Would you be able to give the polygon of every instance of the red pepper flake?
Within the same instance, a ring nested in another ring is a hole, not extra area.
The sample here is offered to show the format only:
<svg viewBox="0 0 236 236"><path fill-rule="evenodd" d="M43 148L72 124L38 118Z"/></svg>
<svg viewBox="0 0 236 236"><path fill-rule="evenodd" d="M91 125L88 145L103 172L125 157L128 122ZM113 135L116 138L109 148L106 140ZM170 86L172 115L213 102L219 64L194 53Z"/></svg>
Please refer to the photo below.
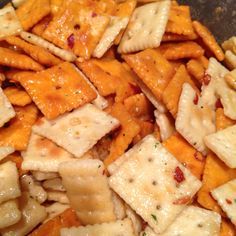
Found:
<svg viewBox="0 0 236 236"><path fill-rule="evenodd" d="M92 12L92 17L96 17L98 15L94 12Z"/></svg>
<svg viewBox="0 0 236 236"><path fill-rule="evenodd" d="M129 84L129 85L135 94L141 93L141 89L137 86L130 83Z"/></svg>
<svg viewBox="0 0 236 236"><path fill-rule="evenodd" d="M175 169L174 175L174 179L179 183L183 182L185 179L185 177L183 171L177 166Z"/></svg>
<svg viewBox="0 0 236 236"><path fill-rule="evenodd" d="M211 80L211 76L207 74L205 74L203 78L203 84L207 86L209 84Z"/></svg>
<svg viewBox="0 0 236 236"><path fill-rule="evenodd" d="M71 47L71 50L74 46L75 39L74 34L71 34L67 39L67 43L70 49Z"/></svg>
<svg viewBox="0 0 236 236"><path fill-rule="evenodd" d="M182 197L178 199L177 199L172 203L175 205L181 205L186 204L190 202L191 198L190 196L185 196L183 197Z"/></svg>
<svg viewBox="0 0 236 236"><path fill-rule="evenodd" d="M198 95L196 93L194 100L193 98L193 102L196 106L198 103L198 99L199 101Z"/></svg>
<svg viewBox="0 0 236 236"><path fill-rule="evenodd" d="M204 161L204 157L200 152L196 151L194 154L194 158L197 160L202 161Z"/></svg>
<svg viewBox="0 0 236 236"><path fill-rule="evenodd" d="M220 99L217 99L216 103L215 104L215 109L222 108L223 108L223 106Z"/></svg>
<svg viewBox="0 0 236 236"><path fill-rule="evenodd" d="M232 202L230 199L229 199L225 199L228 205L229 203L231 206Z"/></svg>
<svg viewBox="0 0 236 236"><path fill-rule="evenodd" d="M148 223L144 221L142 221L141 224L142 231L144 231L148 225Z"/></svg>

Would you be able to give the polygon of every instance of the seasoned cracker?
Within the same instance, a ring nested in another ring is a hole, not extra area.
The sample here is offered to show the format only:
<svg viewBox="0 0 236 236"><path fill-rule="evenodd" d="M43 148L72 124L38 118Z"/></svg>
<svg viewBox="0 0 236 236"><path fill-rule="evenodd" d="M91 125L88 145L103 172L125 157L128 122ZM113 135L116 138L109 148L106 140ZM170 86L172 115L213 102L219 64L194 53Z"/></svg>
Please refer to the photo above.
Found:
<svg viewBox="0 0 236 236"><path fill-rule="evenodd" d="M182 92L179 100L178 111L175 123L176 129L190 144L200 152L204 154L208 153L203 139L207 135L215 132L215 123L214 121L215 117L215 113L210 109L210 107L201 103L200 98L198 100L198 95L194 89L188 83L184 83L182 88Z"/></svg>
<svg viewBox="0 0 236 236"><path fill-rule="evenodd" d="M182 35L170 33L166 33L163 35L162 42L180 41L184 41L193 40L197 39L198 35L194 33L190 35Z"/></svg>
<svg viewBox="0 0 236 236"><path fill-rule="evenodd" d="M16 15L14 8L10 5L8 5L1 9L0 10L0 39L2 39L8 36L13 35L19 34L23 29L19 20Z"/></svg>
<svg viewBox="0 0 236 236"><path fill-rule="evenodd" d="M170 0L163 0L163 1L152 3L147 4L136 8L133 13L131 19L125 32L121 40L118 50L119 53L125 53L136 52L144 49L157 47L160 45L162 37L165 31L165 29L168 19L170 8Z"/></svg>
<svg viewBox="0 0 236 236"><path fill-rule="evenodd" d="M105 169L103 163L99 160L94 159L92 160L78 160L75 162L68 162L61 164L59 168L59 172L62 178L62 183L66 190L71 206L75 209L79 219L81 220L82 224L95 224L113 221L116 219L111 194L111 190L109 189L107 176L104 173ZM82 198L79 196L83 196Z"/></svg>
<svg viewBox="0 0 236 236"><path fill-rule="evenodd" d="M236 90L236 69L233 70L227 74L226 74L224 78L228 85L235 90Z"/></svg>
<svg viewBox="0 0 236 236"><path fill-rule="evenodd" d="M126 206L123 200L113 191L112 192L112 200L114 208L114 212L117 220L121 220L125 218L126 216Z"/></svg>
<svg viewBox="0 0 236 236"><path fill-rule="evenodd" d="M131 209L127 204L126 206L126 212L127 218L129 218L132 222L133 227L135 234L135 235L139 235L140 231L141 232L143 225L143 221L141 217L135 213L135 211Z"/></svg>
<svg viewBox="0 0 236 236"><path fill-rule="evenodd" d="M35 171L31 171L33 176L37 181L41 181L55 178L59 177L59 174L56 172L47 172Z"/></svg>
<svg viewBox="0 0 236 236"><path fill-rule="evenodd" d="M205 143L213 152L217 154L217 156L231 168L236 168L236 125L227 128L219 131L215 133L209 135L204 138Z"/></svg>
<svg viewBox="0 0 236 236"><path fill-rule="evenodd" d="M133 229L132 224L130 220L126 218L126 219L109 223L98 224L94 225L81 226L77 228L76 227L66 228L61 229L61 236L69 236L67 235L74 236L82 236L86 235L93 236L115 235L130 236L135 236Z"/></svg>
<svg viewBox="0 0 236 236"><path fill-rule="evenodd" d="M12 0L12 4L13 4L15 8L17 8L25 2L28 0Z"/></svg>
<svg viewBox="0 0 236 236"><path fill-rule="evenodd" d="M21 32L20 35L24 40L37 46L43 47L45 49L49 51L53 54L62 59L66 61L74 61L76 60L76 56L73 53L55 46L55 45L36 35L26 32Z"/></svg>
<svg viewBox="0 0 236 236"><path fill-rule="evenodd" d="M229 50L230 51L235 54L236 54L236 36L234 36L230 38L222 43L222 46L225 51Z"/></svg>
<svg viewBox="0 0 236 236"><path fill-rule="evenodd" d="M10 154L14 152L15 150L13 147L9 146L1 146L0 149L0 161L6 157Z"/></svg>
<svg viewBox="0 0 236 236"><path fill-rule="evenodd" d="M0 61L0 65L11 67L19 69L37 71L39 71L43 69L43 66L38 63L29 57L23 54L21 54L13 50L6 48L0 47L0 56L1 54Z"/></svg>
<svg viewBox="0 0 236 236"><path fill-rule="evenodd" d="M199 60L195 59L191 59L187 64L187 69L188 73L194 77L200 84L202 84L204 79L205 73L205 69L201 62Z"/></svg>
<svg viewBox="0 0 236 236"><path fill-rule="evenodd" d="M212 190L211 193L214 198L218 203L230 219L235 226L236 224L236 206L235 195L236 183L236 179L233 180L228 182L223 185L220 186L215 189Z"/></svg>
<svg viewBox="0 0 236 236"><path fill-rule="evenodd" d="M71 154L48 139L40 136L32 132L26 151L22 153L23 159L22 168L25 170L29 170L47 172L57 172L59 167L59 164L66 161L73 161L73 155Z"/></svg>
<svg viewBox="0 0 236 236"><path fill-rule="evenodd" d="M44 17L50 13L50 1L48 0L27 0L29 1L25 1L16 11L17 16L24 30L27 31Z"/></svg>
<svg viewBox="0 0 236 236"><path fill-rule="evenodd" d="M76 156L76 157L80 157L96 144L97 141L112 130L116 128L119 124L118 120L112 117L103 111L99 109L93 105L87 104L80 108L75 110L72 112L61 116L54 120L49 121L44 118L39 121L33 128L34 132L38 134L46 137Z"/></svg>
<svg viewBox="0 0 236 236"><path fill-rule="evenodd" d="M236 55L230 51L228 49L225 53L225 57L224 61L227 67L231 70L236 69Z"/></svg>
<svg viewBox="0 0 236 236"><path fill-rule="evenodd" d="M24 107L15 107L16 115L9 123L9 126L0 128L0 146L11 146L16 150L17 150L21 151L26 149L30 137L32 125L34 124L37 118L37 114L38 112L37 108L33 105L28 105Z"/></svg>
<svg viewBox="0 0 236 236"><path fill-rule="evenodd" d="M220 236L234 236L236 232L235 226L229 221L225 219L222 219L221 227Z"/></svg>
<svg viewBox="0 0 236 236"><path fill-rule="evenodd" d="M96 94L80 73L78 73L74 65L67 62L65 62L38 73L27 73L19 76L18 80L21 84L26 90L32 98L35 103L47 119L53 119L62 114L66 112L79 107L95 99L96 98Z"/></svg>
<svg viewBox="0 0 236 236"><path fill-rule="evenodd" d="M224 115L224 111L223 108L218 108L216 111L216 129L217 131L222 130L229 127L230 126L234 126L232 125L236 124L236 121L233 120Z"/></svg>
<svg viewBox="0 0 236 236"><path fill-rule="evenodd" d="M12 118L16 115L15 111L7 97L3 91L1 87L0 88L0 115L1 113L0 118L0 127L1 127Z"/></svg>
<svg viewBox="0 0 236 236"><path fill-rule="evenodd" d="M44 31L47 27L49 23L52 19L52 17L53 16L49 15L45 17L34 26L31 30L32 33L37 35L38 36L42 36L42 35Z"/></svg>
<svg viewBox="0 0 236 236"><path fill-rule="evenodd" d="M55 202L50 205L46 207L46 211L48 215L44 222L44 223L52 219L62 213L66 210L70 208L70 205L68 204L64 204L57 202Z"/></svg>
<svg viewBox="0 0 236 236"><path fill-rule="evenodd" d="M141 216L154 230L157 233L162 233L174 220L177 216L185 207L185 205L191 201L191 199L201 186L201 182L194 176L166 150L154 136L150 135L144 138L138 149L134 152L131 148L127 153L132 153L115 171L109 179L110 186L114 191L118 193L121 198L135 210L137 214Z"/></svg>
<svg viewBox="0 0 236 236"><path fill-rule="evenodd" d="M19 185L18 174L16 166L14 162L9 161L0 165L0 178L1 182L0 191L1 192L0 199L0 204L5 201L19 197L21 194L20 186Z"/></svg>
<svg viewBox="0 0 236 236"><path fill-rule="evenodd" d="M69 201L67 194L65 192L57 191L47 191L47 200L50 201L58 202L62 204L70 204Z"/></svg>
<svg viewBox="0 0 236 236"><path fill-rule="evenodd" d="M57 191L63 191L61 192L65 191L65 189L62 183L62 182L61 178L54 178L56 179L45 180L42 185L45 189L47 189Z"/></svg>

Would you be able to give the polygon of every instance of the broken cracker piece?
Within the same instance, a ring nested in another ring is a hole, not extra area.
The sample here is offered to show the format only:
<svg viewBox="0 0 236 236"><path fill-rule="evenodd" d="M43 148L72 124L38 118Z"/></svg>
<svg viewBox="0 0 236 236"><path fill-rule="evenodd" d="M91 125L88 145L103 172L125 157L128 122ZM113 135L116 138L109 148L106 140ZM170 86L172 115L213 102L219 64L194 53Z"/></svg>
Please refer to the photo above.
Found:
<svg viewBox="0 0 236 236"><path fill-rule="evenodd" d="M226 74L224 78L228 85L235 90L236 90L236 69L235 69L230 72Z"/></svg>
<svg viewBox="0 0 236 236"><path fill-rule="evenodd" d="M222 46L225 51L229 50L230 51L235 54L236 54L236 36L234 36L230 38L222 43Z"/></svg>
<svg viewBox="0 0 236 236"><path fill-rule="evenodd" d="M62 204L70 204L69 201L67 194L65 192L57 191L47 191L47 200L50 201L58 202Z"/></svg>
<svg viewBox="0 0 236 236"><path fill-rule="evenodd" d="M1 146L0 149L0 161L6 157L10 154L14 152L15 150L13 147L9 146Z"/></svg>
<svg viewBox="0 0 236 236"><path fill-rule="evenodd" d="M228 49L225 53L225 57L224 61L227 67L231 70L236 69L236 55L230 51Z"/></svg>
<svg viewBox="0 0 236 236"><path fill-rule="evenodd" d="M216 111L216 129L217 131L222 130L229 127L230 126L234 125L235 123L236 125L236 121L233 120L224 115L224 111L223 108L218 108Z"/></svg>
<svg viewBox="0 0 236 236"><path fill-rule="evenodd" d="M55 191L60 191L64 192L65 190L64 186L63 186L61 178L54 178L56 179L45 180L42 185L45 189L47 189Z"/></svg>

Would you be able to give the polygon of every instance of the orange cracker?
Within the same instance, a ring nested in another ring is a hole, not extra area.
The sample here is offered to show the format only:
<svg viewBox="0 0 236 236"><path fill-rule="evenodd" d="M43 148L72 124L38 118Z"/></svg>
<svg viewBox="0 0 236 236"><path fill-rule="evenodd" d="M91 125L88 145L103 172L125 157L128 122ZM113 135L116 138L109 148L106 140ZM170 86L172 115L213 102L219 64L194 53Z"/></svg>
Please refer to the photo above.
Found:
<svg viewBox="0 0 236 236"><path fill-rule="evenodd" d="M50 0L51 14L54 16L59 12L63 4L63 1L65 0Z"/></svg>
<svg viewBox="0 0 236 236"><path fill-rule="evenodd" d="M45 17L34 26L31 31L33 31L31 32L39 36L42 36L43 33L47 27L52 18L52 16L50 15Z"/></svg>
<svg viewBox="0 0 236 236"><path fill-rule="evenodd" d="M53 55L45 49L41 47L34 45L31 44L25 41L20 38L15 36L12 36L5 39L9 44L16 46L21 49L27 54L32 57L35 61L37 61L41 64L48 66L51 66L59 64L61 61L61 60Z"/></svg>
<svg viewBox="0 0 236 236"><path fill-rule="evenodd" d="M121 129L120 129L118 134L112 141L109 156L104 160L104 164L107 166L109 165L125 152L129 145L132 141L135 136L139 134L140 130L140 126L139 125L131 116L127 111L122 103L115 103L112 108L111 113L111 115L119 120L121 124Z"/></svg>
<svg viewBox="0 0 236 236"><path fill-rule="evenodd" d="M222 219L220 234L220 236L235 236L236 234L236 229L234 225L229 221L225 220L227 219Z"/></svg>
<svg viewBox="0 0 236 236"><path fill-rule="evenodd" d="M78 72L73 64L65 62L50 68L41 72L35 73L20 73L17 79L26 90L31 97L35 103L39 108L46 118L53 119L62 114L75 108L77 108L95 99L96 97L96 93L85 80L82 74Z"/></svg>
<svg viewBox="0 0 236 236"><path fill-rule="evenodd" d="M19 53L7 48L0 47L0 65L2 65L20 69L27 70L39 71L43 69L43 66L38 63L29 57L25 55Z"/></svg>
<svg viewBox="0 0 236 236"><path fill-rule="evenodd" d="M37 108L33 105L28 105L24 107L15 107L16 114L17 114L9 123L9 125L4 127L0 128L0 146L11 146L15 148L15 150L17 150L21 151L26 149L31 132L31 128L32 126L35 122L37 118Z"/></svg>
<svg viewBox="0 0 236 236"><path fill-rule="evenodd" d="M172 4L170 11L169 19L166 28L166 32L171 33L182 35L193 35L194 33L190 12L190 7L188 6L173 6Z"/></svg>
<svg viewBox="0 0 236 236"><path fill-rule="evenodd" d="M181 65L178 69L176 73L165 89L163 93L163 101L166 106L170 112L173 116L174 117L176 117L178 109L178 105L180 96L182 91L182 86L184 83L188 83L192 85L195 88L194 83L188 73L184 65Z"/></svg>
<svg viewBox="0 0 236 236"><path fill-rule="evenodd" d="M217 203L212 197L210 193L210 191L227 182L235 178L236 178L236 169L232 169L228 167L216 156L212 153L210 153L207 157L203 175L202 188L199 190L198 195L198 203L202 206L208 209L218 212L222 214L222 211L220 207Z"/></svg>
<svg viewBox="0 0 236 236"><path fill-rule="evenodd" d="M218 108L216 111L216 127L217 131L228 128L229 127L235 124L236 124L236 121L233 120L224 115L224 111L223 108Z"/></svg>
<svg viewBox="0 0 236 236"><path fill-rule="evenodd" d="M51 9L50 8L50 1L48 0L26 0L16 11L16 13L22 25L24 30L26 31L28 30L37 23L43 18L49 14Z"/></svg>
<svg viewBox="0 0 236 236"><path fill-rule="evenodd" d="M143 51L136 54L124 55L123 57L127 63L136 73L142 81L151 91L154 95L159 101L163 99L162 98L163 91L166 87L171 79L174 73L174 70L169 62L156 50L150 49L148 49Z"/></svg>
<svg viewBox="0 0 236 236"><path fill-rule="evenodd" d="M201 46L194 42L190 41L186 41L186 42L173 43L169 43L163 44L160 46L158 50L160 50L161 54L163 54L164 57L169 60L176 60L186 58L199 58L199 57L203 56L204 52L203 48Z"/></svg>
<svg viewBox="0 0 236 236"><path fill-rule="evenodd" d="M8 88L4 89L4 93L7 97L11 104L17 106L24 106L29 105L32 101L31 97L22 89L17 87L6 87Z"/></svg>
<svg viewBox="0 0 236 236"><path fill-rule="evenodd" d="M187 35L182 35L171 33L166 33L163 35L162 42L178 41L181 41L194 40L198 38L198 36L194 31L193 34Z"/></svg>
<svg viewBox="0 0 236 236"><path fill-rule="evenodd" d="M223 61L224 59L224 54L220 46L219 46L211 32L203 25L199 22L198 21L194 21L193 24L193 26L196 32L202 39L205 44L211 51L216 57L219 61Z"/></svg>
<svg viewBox="0 0 236 236"><path fill-rule="evenodd" d="M192 59L187 63L187 69L190 75L191 75L201 84L203 83L203 79L205 75L205 69L203 65L198 61L200 60Z"/></svg>
<svg viewBox="0 0 236 236"><path fill-rule="evenodd" d="M79 1L71 0L66 2L64 5L63 11L59 14L51 21L46 29L43 34L43 37L48 40L60 47L64 49L73 51L76 55L86 59L90 58L91 55L109 23L109 17L101 14L99 12L93 5L89 6L82 5Z"/></svg>
<svg viewBox="0 0 236 236"><path fill-rule="evenodd" d="M203 173L203 172L205 161L205 159L202 154L192 147L182 136L178 134L174 134L169 138L165 141L163 143L164 147L173 155L175 156L178 161L179 161L191 171L193 175L195 175L200 180Z"/></svg>

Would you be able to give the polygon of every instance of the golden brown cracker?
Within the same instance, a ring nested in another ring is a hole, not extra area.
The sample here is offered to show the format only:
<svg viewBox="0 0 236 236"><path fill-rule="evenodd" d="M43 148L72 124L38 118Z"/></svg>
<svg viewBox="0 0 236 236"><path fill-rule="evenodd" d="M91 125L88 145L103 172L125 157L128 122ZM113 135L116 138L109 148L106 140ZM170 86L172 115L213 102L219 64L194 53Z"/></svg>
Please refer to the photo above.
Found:
<svg viewBox="0 0 236 236"><path fill-rule="evenodd" d="M27 0L29 1L25 1L16 11L16 13L23 27L23 29L27 31L28 30L37 23L43 18L49 14L51 9L50 8L50 1L48 0Z"/></svg>
<svg viewBox="0 0 236 236"><path fill-rule="evenodd" d="M20 75L17 79L26 90L31 97L35 103L39 108L46 118L53 119L62 114L73 109L81 106L95 99L96 97L96 93L86 81L83 76L76 70L75 66L70 63L65 62L38 73L24 73Z"/></svg>
<svg viewBox="0 0 236 236"><path fill-rule="evenodd" d="M234 225L228 220L224 219L222 219L220 234L220 236L235 236L236 234L236 229Z"/></svg>
<svg viewBox="0 0 236 236"><path fill-rule="evenodd" d="M53 16L49 15L45 17L34 26L31 31L33 31L31 32L39 36L42 36L43 33L47 27L49 23L52 19L52 17Z"/></svg>
<svg viewBox="0 0 236 236"><path fill-rule="evenodd" d="M37 109L34 105L28 105L24 107L15 107L16 115L8 124L0 129L0 146L11 146L20 151L25 150L28 144L29 139L31 132L31 128L35 122L37 118L37 114L38 110Z"/></svg>
<svg viewBox="0 0 236 236"><path fill-rule="evenodd" d="M205 75L205 69L203 65L198 61L200 60L195 59L191 59L187 64L187 70L191 76L192 75L201 85L203 83L203 79Z"/></svg>
<svg viewBox="0 0 236 236"><path fill-rule="evenodd" d="M27 70L39 71L43 69L43 66L38 63L29 57L25 55L19 53L13 50L6 48L0 47L0 65L16 68L20 69Z"/></svg>
<svg viewBox="0 0 236 236"><path fill-rule="evenodd" d="M218 108L216 111L216 127L217 131L225 129L235 124L236 122L236 121L233 120L224 115L224 111L223 108Z"/></svg>
<svg viewBox="0 0 236 236"><path fill-rule="evenodd" d="M163 35L162 42L178 41L184 41L193 40L197 39L198 35L194 32L193 34L187 35L182 35L171 33L166 33Z"/></svg>
<svg viewBox="0 0 236 236"><path fill-rule="evenodd" d="M49 66L53 66L58 64L62 61L61 60L50 53L50 52L43 48L35 45L33 45L25 41L20 38L15 36L5 38L6 42L19 48L24 51L24 52L30 56L36 61L43 65Z"/></svg>
<svg viewBox="0 0 236 236"><path fill-rule="evenodd" d="M134 71L138 76L152 92L158 100L162 100L162 97L163 91L166 87L171 79L174 73L174 70L169 62L156 50L150 49L148 49L143 51L136 54L124 55L123 57L127 63Z"/></svg>
<svg viewBox="0 0 236 236"><path fill-rule="evenodd" d="M216 41L216 40L210 31L203 25L199 22L198 21L194 21L193 24L193 26L196 32L201 38L205 44L211 51L216 57L219 61L223 61L224 59L224 54L221 48Z"/></svg>

